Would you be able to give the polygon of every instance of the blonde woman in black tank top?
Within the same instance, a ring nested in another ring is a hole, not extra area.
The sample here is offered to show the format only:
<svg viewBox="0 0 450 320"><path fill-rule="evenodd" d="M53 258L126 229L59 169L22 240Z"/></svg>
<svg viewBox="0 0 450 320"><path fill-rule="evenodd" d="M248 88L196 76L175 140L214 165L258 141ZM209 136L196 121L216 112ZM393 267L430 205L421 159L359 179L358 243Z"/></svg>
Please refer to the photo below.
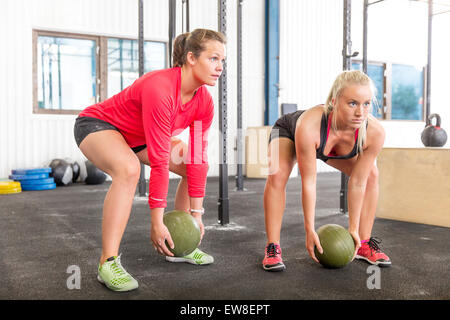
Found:
<svg viewBox="0 0 450 320"><path fill-rule="evenodd" d="M270 170L266 183L264 194L264 207L267 238L263 268L268 271L281 271L285 269L281 256L280 234L285 205L286 185L294 165L298 162L302 183L302 191L301 195L306 237L306 249L313 260L318 262L314 252L314 245L322 252L314 221L316 196L316 159L320 159L349 176L348 189L348 204L349 216L348 229L355 242L355 258L380 266L389 266L391 262L388 256L382 252L379 246L379 239L372 237L372 230L378 198L378 171L375 165L375 161L383 146L385 135L383 127L370 113L375 95L375 89L370 78L360 71L343 71L336 79L331 89L325 105L319 105L305 111L298 111L281 117L273 127L269 142L269 162Z"/></svg>

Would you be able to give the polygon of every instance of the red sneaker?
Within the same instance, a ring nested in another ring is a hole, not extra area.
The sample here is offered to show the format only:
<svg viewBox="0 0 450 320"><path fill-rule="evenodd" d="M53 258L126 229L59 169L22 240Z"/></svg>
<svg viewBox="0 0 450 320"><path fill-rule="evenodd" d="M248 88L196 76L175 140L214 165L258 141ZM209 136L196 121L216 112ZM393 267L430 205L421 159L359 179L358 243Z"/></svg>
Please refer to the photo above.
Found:
<svg viewBox="0 0 450 320"><path fill-rule="evenodd" d="M390 266L391 262L388 256L382 252L379 246L381 240L377 238L372 237L368 240L362 241L361 247L359 249L355 258L357 259L366 260L368 263L379 266Z"/></svg>
<svg viewBox="0 0 450 320"><path fill-rule="evenodd" d="M264 270L269 271L282 271L286 268L282 260L281 255L281 248L278 244L272 243L271 243L266 246L266 252L265 257L263 261L263 266Z"/></svg>

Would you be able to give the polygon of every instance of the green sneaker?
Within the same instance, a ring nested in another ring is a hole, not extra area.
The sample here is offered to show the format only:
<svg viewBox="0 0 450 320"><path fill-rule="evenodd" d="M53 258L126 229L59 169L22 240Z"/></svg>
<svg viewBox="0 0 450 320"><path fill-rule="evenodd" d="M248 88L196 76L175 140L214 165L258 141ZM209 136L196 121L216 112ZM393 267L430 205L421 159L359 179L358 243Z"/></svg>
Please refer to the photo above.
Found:
<svg viewBox="0 0 450 320"><path fill-rule="evenodd" d="M99 282L106 285L110 289L114 291L129 291L138 288L138 282L125 270L121 264L120 255L108 258L101 266L99 265L97 278Z"/></svg>
<svg viewBox="0 0 450 320"><path fill-rule="evenodd" d="M196 248L192 253L183 257L176 257L166 256L166 261L173 262L185 262L196 265L206 265L210 264L214 262L214 258L212 256L205 253L200 250L200 249Z"/></svg>

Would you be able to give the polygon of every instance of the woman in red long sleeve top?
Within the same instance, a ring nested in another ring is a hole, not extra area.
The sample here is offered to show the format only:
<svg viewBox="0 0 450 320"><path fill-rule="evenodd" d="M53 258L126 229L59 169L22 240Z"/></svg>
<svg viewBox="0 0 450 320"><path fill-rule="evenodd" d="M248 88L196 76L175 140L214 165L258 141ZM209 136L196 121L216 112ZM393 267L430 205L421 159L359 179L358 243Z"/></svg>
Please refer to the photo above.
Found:
<svg viewBox="0 0 450 320"><path fill-rule="evenodd" d="M103 210L102 237L102 255L100 259L98 280L106 284L108 288L118 291L128 291L138 287L137 281L122 268L118 255L120 242L129 217L137 183L140 175L140 162L151 166L148 201L151 209L151 239L155 248L170 261L177 261L165 245L165 239L172 248L173 242L162 218L167 204L166 200L169 182L169 170L182 176L175 198L175 209L189 211L199 224L203 238L204 228L202 221L203 203L208 168L207 157L207 135L213 119L214 109L212 97L204 85L214 86L222 72L225 55L225 36L212 30L197 29L192 32L180 35L174 41L173 68L150 72L137 79L133 84L111 98L89 107L82 111L76 121L74 132L77 143L83 154L99 168L111 176L112 182L105 199ZM182 132L188 126L191 133L188 146L174 136ZM118 266L122 271L118 275L114 273ZM204 258L209 256L197 249Z"/></svg>

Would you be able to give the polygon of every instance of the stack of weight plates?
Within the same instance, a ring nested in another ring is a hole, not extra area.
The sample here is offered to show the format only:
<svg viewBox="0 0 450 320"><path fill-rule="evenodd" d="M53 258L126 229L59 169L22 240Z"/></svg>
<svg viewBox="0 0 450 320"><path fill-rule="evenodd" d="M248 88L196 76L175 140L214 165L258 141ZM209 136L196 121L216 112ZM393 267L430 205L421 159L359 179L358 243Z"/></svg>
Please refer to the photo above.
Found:
<svg viewBox="0 0 450 320"><path fill-rule="evenodd" d="M22 190L25 191L46 190L55 189L56 185L53 178L48 175L52 172L51 167L41 167L43 168L19 169L12 170L12 174L8 177L15 181L19 181L21 185Z"/></svg>
<svg viewBox="0 0 450 320"><path fill-rule="evenodd" d="M2 180L4 181L0 181L0 194L10 194L19 193L22 191L20 182L18 182L10 180Z"/></svg>

